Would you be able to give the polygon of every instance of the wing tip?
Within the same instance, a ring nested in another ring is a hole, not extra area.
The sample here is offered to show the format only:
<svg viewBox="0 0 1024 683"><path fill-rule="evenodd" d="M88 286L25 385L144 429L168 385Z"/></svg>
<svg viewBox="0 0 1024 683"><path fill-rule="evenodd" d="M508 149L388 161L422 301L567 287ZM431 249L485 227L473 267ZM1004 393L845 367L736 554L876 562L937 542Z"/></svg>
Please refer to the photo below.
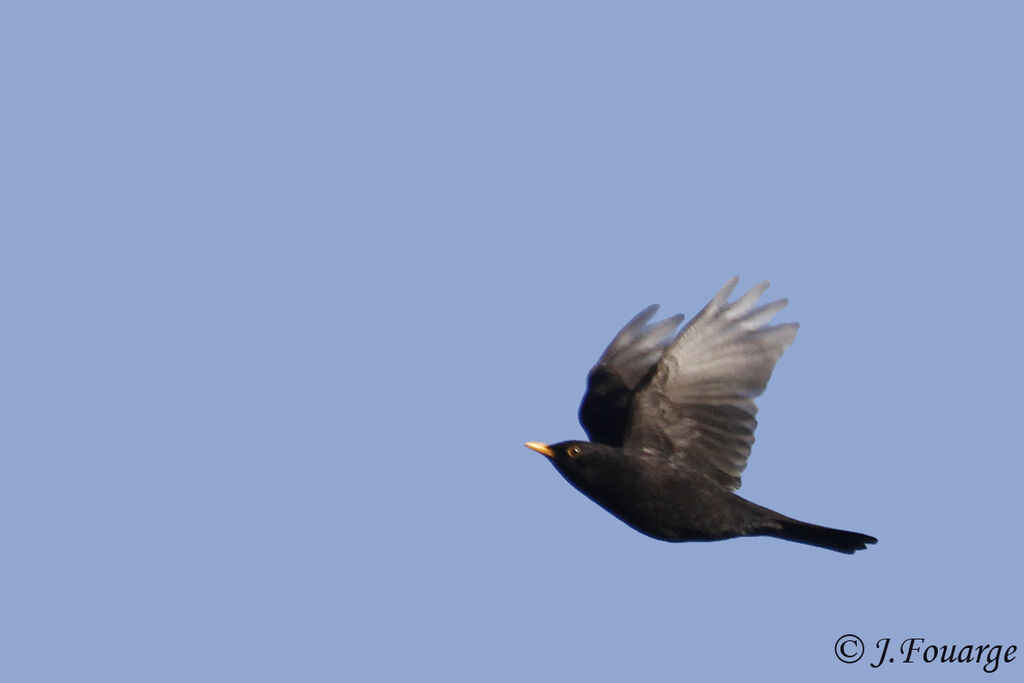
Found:
<svg viewBox="0 0 1024 683"><path fill-rule="evenodd" d="M734 275L721 287L716 295L715 294L714 300L721 302L726 301L731 296L739 282L739 275Z"/></svg>
<svg viewBox="0 0 1024 683"><path fill-rule="evenodd" d="M741 298L751 301L751 303L756 302L770 286L770 282L767 280L762 280L750 288Z"/></svg>
<svg viewBox="0 0 1024 683"><path fill-rule="evenodd" d="M627 324L624 329L633 329L647 325L649 322L660 309L660 304L650 304L643 309L632 318Z"/></svg>

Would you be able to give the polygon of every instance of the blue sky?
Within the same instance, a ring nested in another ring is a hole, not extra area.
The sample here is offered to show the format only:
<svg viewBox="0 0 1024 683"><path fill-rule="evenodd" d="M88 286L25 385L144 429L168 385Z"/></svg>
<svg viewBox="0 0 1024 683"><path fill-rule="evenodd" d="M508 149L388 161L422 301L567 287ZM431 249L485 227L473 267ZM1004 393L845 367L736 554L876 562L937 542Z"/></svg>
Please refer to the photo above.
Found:
<svg viewBox="0 0 1024 683"><path fill-rule="evenodd" d="M792 680L863 680L877 640L1023 645L1020 587L1019 294L1024 160L1021 10L1015 3L352 3L178 3L163 8L105 3L6 6L0 26L4 90L0 271L3 322L3 563L0 678L13 681L736 680L775 672ZM778 320L802 323L761 402L757 439L740 494L794 517L877 535L880 544L851 557L768 538L675 546L636 534L570 488L524 441L581 438L576 412L587 370L620 326L650 302L691 317L731 275L792 302ZM915 663L883 668L905 680L969 680L981 666ZM846 632L870 643L864 662L840 664L832 646Z"/></svg>

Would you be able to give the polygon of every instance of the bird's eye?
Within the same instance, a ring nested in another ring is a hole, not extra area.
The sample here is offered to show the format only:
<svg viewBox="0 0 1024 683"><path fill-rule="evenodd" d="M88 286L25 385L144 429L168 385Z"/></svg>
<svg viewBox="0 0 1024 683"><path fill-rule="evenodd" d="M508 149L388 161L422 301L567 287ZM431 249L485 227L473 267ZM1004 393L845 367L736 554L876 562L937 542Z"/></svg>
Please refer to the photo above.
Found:
<svg viewBox="0 0 1024 683"><path fill-rule="evenodd" d="M571 458L575 458L581 454L580 448L576 446L572 446L568 448L567 453Z"/></svg>

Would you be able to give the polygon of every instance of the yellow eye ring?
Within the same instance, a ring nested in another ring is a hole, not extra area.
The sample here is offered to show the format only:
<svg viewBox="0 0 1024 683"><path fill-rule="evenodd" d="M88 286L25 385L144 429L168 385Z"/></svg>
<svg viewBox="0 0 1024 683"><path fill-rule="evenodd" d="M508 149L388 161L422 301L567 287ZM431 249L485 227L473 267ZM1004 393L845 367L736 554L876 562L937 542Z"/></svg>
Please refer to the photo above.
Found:
<svg viewBox="0 0 1024 683"><path fill-rule="evenodd" d="M570 458L574 458L580 455L581 451L579 447L575 446L572 446L567 449L567 453Z"/></svg>

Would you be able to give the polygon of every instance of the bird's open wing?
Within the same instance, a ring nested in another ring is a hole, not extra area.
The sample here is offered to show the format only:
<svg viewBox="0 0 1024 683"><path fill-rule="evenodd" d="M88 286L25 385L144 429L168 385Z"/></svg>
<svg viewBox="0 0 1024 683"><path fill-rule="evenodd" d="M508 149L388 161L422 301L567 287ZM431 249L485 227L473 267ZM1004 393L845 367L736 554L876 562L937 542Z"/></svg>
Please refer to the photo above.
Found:
<svg viewBox="0 0 1024 683"><path fill-rule="evenodd" d="M757 307L757 300L769 285L763 281L731 304L727 301L739 280L733 277L664 350L647 382L633 395L625 440L627 448L642 448L676 458L684 458L687 466L702 472L729 489L738 489L754 439L756 406L754 399L764 391L776 363L795 338L799 324L768 325L770 319L789 303L782 299Z"/></svg>
<svg viewBox="0 0 1024 683"><path fill-rule="evenodd" d="M653 325L647 324L659 307L653 304L637 314L613 339L589 374L588 387L580 406L579 419L592 441L620 447L624 441L631 402L635 391L647 381L659 360L673 339L683 316L676 315Z"/></svg>

